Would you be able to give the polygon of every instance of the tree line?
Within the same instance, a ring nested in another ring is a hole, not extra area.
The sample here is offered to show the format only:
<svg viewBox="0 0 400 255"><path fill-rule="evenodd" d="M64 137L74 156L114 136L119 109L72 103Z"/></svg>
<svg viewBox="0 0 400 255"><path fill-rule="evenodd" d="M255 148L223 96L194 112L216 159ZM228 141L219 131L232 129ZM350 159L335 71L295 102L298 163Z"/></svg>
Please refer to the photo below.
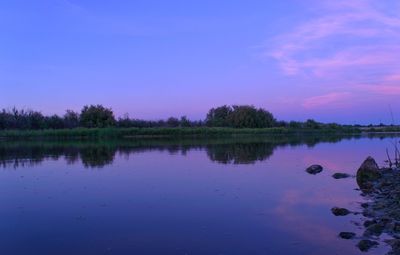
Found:
<svg viewBox="0 0 400 255"><path fill-rule="evenodd" d="M169 127L221 127L244 128L259 128L278 127L301 128L310 128L315 129L327 127L334 128L339 128L338 124L322 124L310 119L305 122L290 122L278 121L274 118L273 114L264 109L248 105L222 106L210 109L206 116L205 120L194 121L190 120L185 116L179 118L171 117L165 120L151 121L131 118L127 115L119 118L116 118L111 108L107 108L101 105L89 105L83 107L79 113L68 109L63 116L56 115L46 116L39 111L27 110L19 110L15 108L8 110L4 109L0 111L0 130L10 129L23 130L58 129L69 129L81 127L86 128L95 128L118 127L127 128L131 127L144 128Z"/></svg>

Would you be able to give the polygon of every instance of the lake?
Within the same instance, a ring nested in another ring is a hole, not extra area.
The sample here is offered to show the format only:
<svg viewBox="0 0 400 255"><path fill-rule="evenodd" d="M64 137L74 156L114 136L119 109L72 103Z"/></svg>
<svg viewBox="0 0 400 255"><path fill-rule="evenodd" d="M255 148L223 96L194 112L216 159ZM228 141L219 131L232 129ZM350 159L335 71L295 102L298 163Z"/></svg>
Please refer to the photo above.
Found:
<svg viewBox="0 0 400 255"><path fill-rule="evenodd" d="M149 140L82 142L21 142L0 142L0 246L0 254L10 255L29 254L75 254L179 254L183 255L202 254L362 254L356 247L357 240L344 240L337 237L342 230L362 234L363 228L357 225L362 222L362 215L335 217L330 210L334 205L360 212L360 204L365 198L361 196L354 178L336 180L331 177L336 171L354 175L364 159L370 155L382 166L386 157L386 148L393 149L394 136L356 137L261 137L198 140L194 139L176 140L163 139ZM321 164L325 170L317 175L311 175L304 171L310 164ZM372 250L367 254L384 254L388 249L382 243L378 248Z"/></svg>

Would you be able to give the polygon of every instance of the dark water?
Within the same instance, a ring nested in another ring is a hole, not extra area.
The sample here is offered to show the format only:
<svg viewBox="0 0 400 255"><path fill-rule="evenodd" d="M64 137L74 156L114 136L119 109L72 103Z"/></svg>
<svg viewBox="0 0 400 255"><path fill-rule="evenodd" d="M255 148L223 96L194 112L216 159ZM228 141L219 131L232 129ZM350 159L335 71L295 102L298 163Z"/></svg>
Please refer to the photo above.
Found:
<svg viewBox="0 0 400 255"><path fill-rule="evenodd" d="M86 254L229 254L361 254L355 246L356 241L341 240L337 236L340 231L353 231L360 234L362 229L356 226L362 216L334 217L330 211L333 205L359 211L359 203L363 201L353 178L336 180L330 176L337 171L353 174L364 159L369 155L375 157L379 163L383 164L386 148L391 148L394 137L356 138L322 137L253 137L249 138L176 141L172 140L89 142L0 142L0 254L10 255L29 254ZM326 169L320 174L312 177L303 170L314 162L323 165ZM383 245L368 254L384 254L387 248Z"/></svg>

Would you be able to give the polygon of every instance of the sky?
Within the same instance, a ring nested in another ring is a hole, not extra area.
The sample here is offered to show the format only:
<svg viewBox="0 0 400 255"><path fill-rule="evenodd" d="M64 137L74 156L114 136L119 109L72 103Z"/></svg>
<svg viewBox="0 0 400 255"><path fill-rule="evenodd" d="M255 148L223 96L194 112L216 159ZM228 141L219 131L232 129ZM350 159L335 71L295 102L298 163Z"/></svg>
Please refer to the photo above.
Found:
<svg viewBox="0 0 400 255"><path fill-rule="evenodd" d="M140 1L60 0L14 1L0 0L0 109L13 107L38 110L45 114L63 114L66 109L79 110L86 104L102 104L113 109L117 117L127 113L134 118L155 119L186 115L191 119L203 119L209 108L227 104L249 104L269 110L280 120L304 120L311 118L321 121L353 124L386 123L400 124L400 12L400 0L280 0L214 1L208 0L146 0Z"/></svg>

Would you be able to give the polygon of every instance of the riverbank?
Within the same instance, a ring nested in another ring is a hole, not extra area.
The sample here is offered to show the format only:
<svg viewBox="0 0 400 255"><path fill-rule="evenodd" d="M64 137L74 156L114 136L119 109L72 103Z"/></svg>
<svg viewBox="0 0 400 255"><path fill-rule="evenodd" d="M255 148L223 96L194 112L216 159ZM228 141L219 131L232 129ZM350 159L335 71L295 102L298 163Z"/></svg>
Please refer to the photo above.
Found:
<svg viewBox="0 0 400 255"><path fill-rule="evenodd" d="M27 130L6 130L0 131L0 138L3 139L88 139L111 138L146 138L169 137L226 137L242 135L268 135L313 134L358 134L362 132L358 129L354 128L320 129L302 129L280 128L256 128L252 129L244 128L242 129L236 128L198 127L200 128L94 128L90 129L86 128L66 129Z"/></svg>
<svg viewBox="0 0 400 255"><path fill-rule="evenodd" d="M351 232L340 232L339 237L343 239L353 239L358 240L357 246L363 253L382 244L387 244L391 248L386 255L391 255L400 254L400 168L398 165L394 167L386 167L380 168L376 162L372 157L368 157L358 169L356 177L357 183L362 196L367 201L360 203L360 212L353 212L345 208L333 207L331 212L336 216L345 216L350 214L361 215L360 222L353 222L363 230L361 235Z"/></svg>
<svg viewBox="0 0 400 255"><path fill-rule="evenodd" d="M363 235L364 240L360 241L359 247L363 249L364 245L369 245L373 246L378 245L378 241L383 241L391 246L391 251L389 251L388 255L400 254L400 170L398 167L392 168L377 168L377 163L372 163L368 168L360 169L357 175L357 181L363 194L361 194L369 200L361 205L362 209L362 214L365 218L362 225L365 229ZM384 233L386 235L383 240L380 240ZM364 171L364 175L362 175L362 170Z"/></svg>

